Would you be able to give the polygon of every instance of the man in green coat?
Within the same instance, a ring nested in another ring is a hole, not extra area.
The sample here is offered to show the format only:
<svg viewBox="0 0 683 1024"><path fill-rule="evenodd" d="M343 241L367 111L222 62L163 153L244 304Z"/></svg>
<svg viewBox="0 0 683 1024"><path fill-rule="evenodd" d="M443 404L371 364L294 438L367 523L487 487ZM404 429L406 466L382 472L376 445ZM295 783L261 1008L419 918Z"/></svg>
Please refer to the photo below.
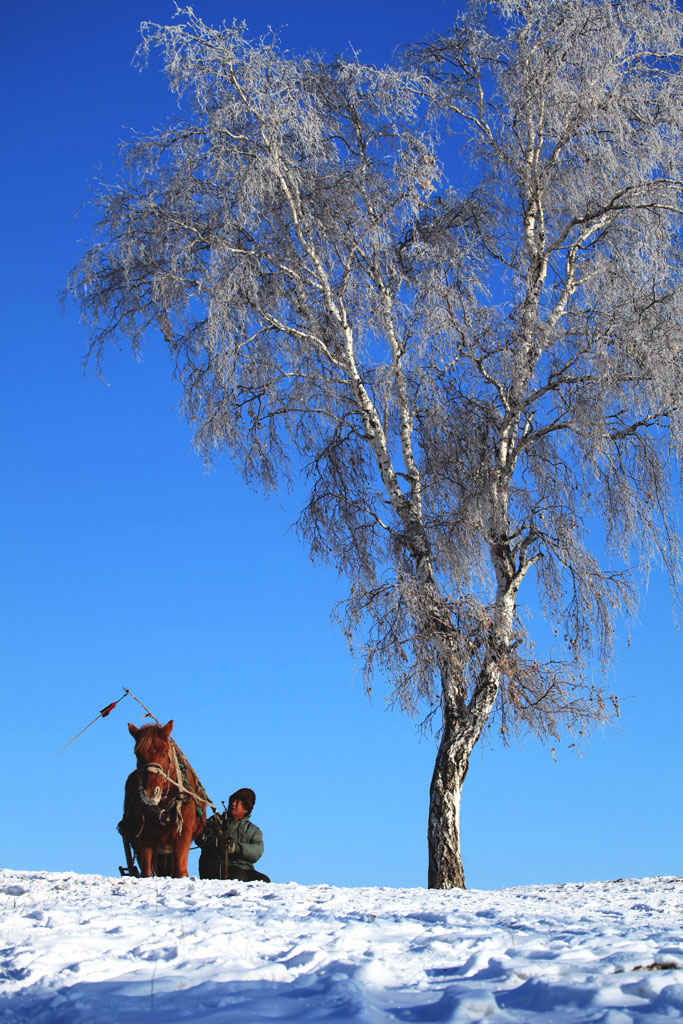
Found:
<svg viewBox="0 0 683 1024"><path fill-rule="evenodd" d="M199 862L200 879L216 879L225 878L246 881L260 880L269 883L269 877L255 870L253 865L262 855L264 846L261 829L250 821L250 815L255 803L255 792L249 788L241 788L231 795L228 802L228 809L224 814L214 815L208 819L201 834L195 840L201 851Z"/></svg>

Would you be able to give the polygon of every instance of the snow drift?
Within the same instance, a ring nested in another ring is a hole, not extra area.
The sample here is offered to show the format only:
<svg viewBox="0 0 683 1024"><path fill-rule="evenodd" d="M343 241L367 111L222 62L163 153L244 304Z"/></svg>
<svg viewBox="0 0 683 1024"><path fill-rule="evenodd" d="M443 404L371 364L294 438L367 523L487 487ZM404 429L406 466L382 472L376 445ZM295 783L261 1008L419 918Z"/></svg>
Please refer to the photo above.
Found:
<svg viewBox="0 0 683 1024"><path fill-rule="evenodd" d="M668 1024L683 1017L683 878L664 878L515 888L499 891L444 891L316 886L165 879L136 879L1 869L0 1021L10 1024L180 1024L249 1024L262 1021L391 1022L486 1022L490 1024L593 1024Z"/></svg>

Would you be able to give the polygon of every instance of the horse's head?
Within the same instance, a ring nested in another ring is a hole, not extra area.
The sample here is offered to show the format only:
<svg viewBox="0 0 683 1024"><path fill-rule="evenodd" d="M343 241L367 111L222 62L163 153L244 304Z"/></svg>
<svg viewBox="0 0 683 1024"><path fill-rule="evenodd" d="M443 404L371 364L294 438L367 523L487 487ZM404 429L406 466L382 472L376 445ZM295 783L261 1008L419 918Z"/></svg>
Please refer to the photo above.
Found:
<svg viewBox="0 0 683 1024"><path fill-rule="evenodd" d="M173 719L164 726L150 725L139 728L132 724L128 724L129 731L136 741L134 751L137 758L140 796L144 803L150 806L157 806L168 787L169 778L173 778L171 746L169 738L173 727Z"/></svg>

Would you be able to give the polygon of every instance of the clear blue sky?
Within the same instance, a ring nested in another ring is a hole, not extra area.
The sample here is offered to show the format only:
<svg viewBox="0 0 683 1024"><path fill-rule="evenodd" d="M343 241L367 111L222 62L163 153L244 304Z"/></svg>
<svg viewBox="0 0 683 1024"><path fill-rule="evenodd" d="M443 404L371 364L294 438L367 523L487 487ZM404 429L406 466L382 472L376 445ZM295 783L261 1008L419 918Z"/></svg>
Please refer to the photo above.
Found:
<svg viewBox="0 0 683 1024"><path fill-rule="evenodd" d="M57 296L87 230L73 218L98 167L109 170L117 140L173 114L173 102L157 69L140 73L129 66L141 19L168 23L175 8L165 0L58 0L24 0L6 9L2 35L2 340L2 703L3 821L0 866L114 874L123 857L117 832L125 777L134 765L126 721L142 721L130 697L57 757L57 751L127 686L162 720L176 719L175 735L216 803L244 784L258 792L253 818L265 830L266 852L260 866L278 881L414 886L425 884L428 788L435 750L434 738L419 739L414 722L385 708L381 683L371 704L329 612L346 591L334 574L312 566L289 527L296 514L295 499L267 502L244 488L226 459L208 474L190 448L190 432L175 410L178 398L165 354L154 344L137 364L127 352L111 352L105 366L107 384L80 367L87 340L72 308L62 317ZM596 735L582 758L560 747L557 761L535 742L509 750L478 747L471 760L462 811L464 861L471 888L681 872L681 637L674 625L666 582L655 576L631 645L620 641L613 682L624 703L618 730ZM197 0L194 10L208 22L245 18L254 34L284 23L283 42L296 52L315 47L332 55L351 43L368 61L385 62L395 46L449 25L458 7L454 0L282 4L263 0Z"/></svg>

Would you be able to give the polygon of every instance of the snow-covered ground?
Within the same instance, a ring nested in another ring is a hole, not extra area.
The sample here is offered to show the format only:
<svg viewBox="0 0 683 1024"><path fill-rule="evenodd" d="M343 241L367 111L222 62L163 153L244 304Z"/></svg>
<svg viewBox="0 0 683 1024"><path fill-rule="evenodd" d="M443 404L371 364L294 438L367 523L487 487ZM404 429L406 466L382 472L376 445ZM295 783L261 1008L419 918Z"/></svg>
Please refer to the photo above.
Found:
<svg viewBox="0 0 683 1024"><path fill-rule="evenodd" d="M486 1022L490 1024L558 1024L580 1022L661 1024L683 1019L683 878L661 878L464 892L316 886L165 879L144 880L75 874L2 870L0 874L0 1021L25 1024L131 1024L291 1022Z"/></svg>

